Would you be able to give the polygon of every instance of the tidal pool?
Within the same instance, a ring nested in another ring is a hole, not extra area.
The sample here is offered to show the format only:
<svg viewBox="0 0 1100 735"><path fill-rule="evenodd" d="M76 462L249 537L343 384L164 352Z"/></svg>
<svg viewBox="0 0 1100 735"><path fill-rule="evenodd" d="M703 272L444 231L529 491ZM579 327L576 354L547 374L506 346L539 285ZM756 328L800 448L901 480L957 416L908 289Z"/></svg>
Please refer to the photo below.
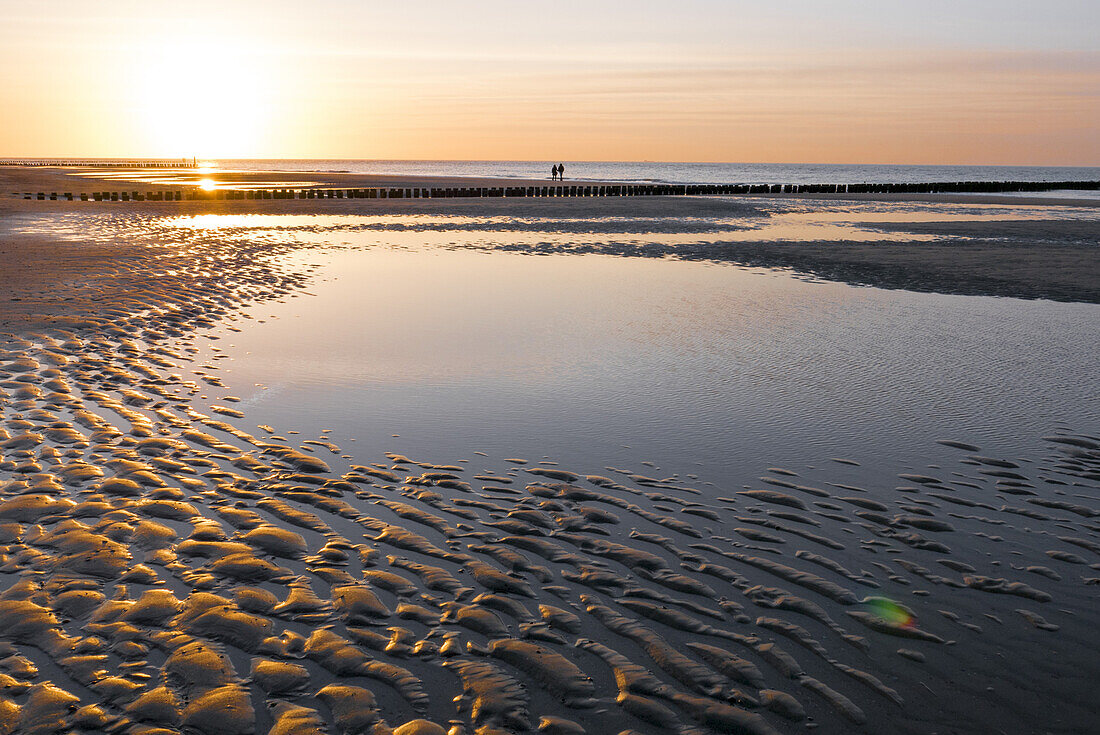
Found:
<svg viewBox="0 0 1100 735"><path fill-rule="evenodd" d="M730 481L767 463L819 463L836 456L868 462L883 454L908 463L933 461L934 439L951 436L1007 452L1018 451L1061 426L1079 428L1096 421L1098 401L1088 379L1096 365L1100 306L916 293L812 281L786 273L721 264L598 255L531 255L499 250L501 243L566 237L508 232L344 232L293 233L324 246L294 256L316 267L310 292L255 310L244 332L220 331L221 373L259 421L313 432L324 427L374 447L465 456L471 451L565 458L594 466L645 460L682 472L700 472L712 480ZM248 237L287 236L261 230Z"/></svg>

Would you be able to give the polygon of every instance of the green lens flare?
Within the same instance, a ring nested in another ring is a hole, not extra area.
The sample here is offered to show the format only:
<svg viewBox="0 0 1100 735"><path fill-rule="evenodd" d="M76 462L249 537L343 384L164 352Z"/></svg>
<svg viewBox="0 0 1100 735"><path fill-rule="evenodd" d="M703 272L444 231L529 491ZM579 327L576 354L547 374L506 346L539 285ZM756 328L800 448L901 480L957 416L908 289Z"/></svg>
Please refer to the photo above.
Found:
<svg viewBox="0 0 1100 735"><path fill-rule="evenodd" d="M915 618L905 607L886 598L878 597L864 599L864 604L869 608L871 612L888 621L900 625L913 625Z"/></svg>

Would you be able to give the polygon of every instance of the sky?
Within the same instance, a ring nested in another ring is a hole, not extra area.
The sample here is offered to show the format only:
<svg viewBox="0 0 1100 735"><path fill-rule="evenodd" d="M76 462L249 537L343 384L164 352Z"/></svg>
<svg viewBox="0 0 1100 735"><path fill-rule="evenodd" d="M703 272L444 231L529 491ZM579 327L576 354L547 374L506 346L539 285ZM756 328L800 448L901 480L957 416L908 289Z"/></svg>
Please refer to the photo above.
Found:
<svg viewBox="0 0 1100 735"><path fill-rule="evenodd" d="M1100 165L1100 0L829 0L741 0L507 1L234 0L173 2L0 0L0 157L116 157L617 160L926 164Z"/></svg>

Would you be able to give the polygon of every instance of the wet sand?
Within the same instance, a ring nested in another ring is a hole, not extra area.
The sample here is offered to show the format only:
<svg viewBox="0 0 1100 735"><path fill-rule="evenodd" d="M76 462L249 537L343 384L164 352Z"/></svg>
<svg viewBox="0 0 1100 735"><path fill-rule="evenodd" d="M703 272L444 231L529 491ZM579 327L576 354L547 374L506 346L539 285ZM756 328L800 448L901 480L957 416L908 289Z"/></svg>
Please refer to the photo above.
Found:
<svg viewBox="0 0 1100 735"><path fill-rule="evenodd" d="M762 466L739 487L718 488L652 467L568 467L530 457L471 456L455 464L375 450L356 455L327 432L312 438L249 422L212 361L196 361L198 336L218 323L247 330L244 307L301 293L310 277L280 258L304 246L264 242L226 248L215 238L137 243L121 235L92 243L37 234L3 235L0 355L0 730L8 732L395 733L402 735L519 732L803 732L1083 732L1094 723L1096 592L1100 583L1100 438L1068 431L1046 438L1034 457L989 457L964 437L945 437L943 467L894 467L895 488L860 483L860 463L890 458L846 456L812 470ZM654 222L718 202L606 202ZM271 211L250 202L164 208L174 212ZM461 203L447 212L518 212L515 202ZM60 210L59 203L17 202L19 211ZM218 395L209 409L196 398Z"/></svg>
<svg viewBox="0 0 1100 735"><path fill-rule="evenodd" d="M137 206L142 212L186 213L347 214L422 213L482 217L535 217L585 221L590 232L613 228L613 220L626 218L653 231L677 232L690 225L690 220L702 216L767 214L745 201L796 201L812 208L815 202L855 202L956 204L968 206L1001 205L1025 212L1028 207L1064 207L1065 211L1082 213L1080 217L1036 222L1014 220L1010 214L1000 221L904 222L874 225L877 229L899 232L897 242L868 243L840 241L709 243L673 249L643 246L614 254L717 260L762 267L779 267L854 284L944 293L1005 296L1100 303L1100 230L1098 224L1100 201L965 195L792 195L745 198L658 197L589 199L361 200L285 200L158 203L111 203L31 201L10 198L10 191L96 191L104 186L102 179L69 177L62 169L0 169L0 215L24 212L118 211ZM449 185L452 181L337 174L309 175L312 182L353 186L403 184ZM933 242L908 243L901 233L933 234ZM460 180L463 185L492 186L510 180ZM165 189L162 184L132 184L137 192ZM281 177L267 172L251 172L249 178ZM298 172L282 176L302 178Z"/></svg>

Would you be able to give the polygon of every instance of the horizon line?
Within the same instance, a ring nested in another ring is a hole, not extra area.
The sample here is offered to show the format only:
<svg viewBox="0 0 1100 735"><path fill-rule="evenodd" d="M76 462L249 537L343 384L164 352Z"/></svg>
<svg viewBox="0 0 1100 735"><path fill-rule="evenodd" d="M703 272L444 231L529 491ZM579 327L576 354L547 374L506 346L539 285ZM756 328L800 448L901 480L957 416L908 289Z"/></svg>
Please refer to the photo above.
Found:
<svg viewBox="0 0 1100 735"><path fill-rule="evenodd" d="M886 163L818 161L747 161L648 159L571 159L565 158L525 159L445 158L382 158L248 157L157 156L81 156L77 155L61 156L0 155L0 160L53 161L110 161L189 160L196 159L200 162L237 161L315 161L400 162L420 163L429 162L478 163L542 163L558 161L568 161L579 164L618 164L622 163L700 165L750 165L773 166L796 165L817 166L936 167L1036 168L1100 168L1100 162L1090 164L1030 163L1026 164L998 163Z"/></svg>

